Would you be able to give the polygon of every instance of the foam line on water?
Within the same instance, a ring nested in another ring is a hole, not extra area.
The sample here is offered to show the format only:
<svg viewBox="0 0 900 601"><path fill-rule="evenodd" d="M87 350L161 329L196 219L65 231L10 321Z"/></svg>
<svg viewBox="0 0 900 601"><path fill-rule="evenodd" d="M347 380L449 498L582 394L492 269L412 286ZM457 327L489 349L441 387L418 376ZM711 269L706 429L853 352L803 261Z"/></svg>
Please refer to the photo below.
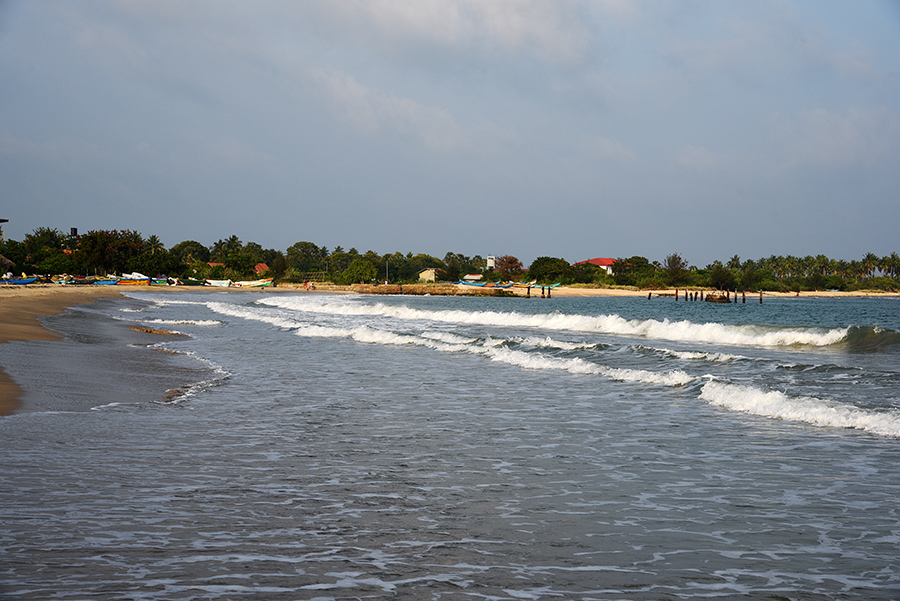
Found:
<svg viewBox="0 0 900 601"><path fill-rule="evenodd" d="M800 422L822 427L853 428L880 435L900 438L900 413L893 411L878 412L864 409L851 405L807 396L792 396L780 391L767 391L753 386L733 384L715 380L711 380L703 385L699 398L721 407L765 417Z"/></svg>
<svg viewBox="0 0 900 601"><path fill-rule="evenodd" d="M217 326L222 325L222 321L218 320L195 320L173 319L146 319L148 320L140 319L141 323L172 325L184 325L207 326Z"/></svg>
<svg viewBox="0 0 900 601"><path fill-rule="evenodd" d="M639 345L634 348L640 351L646 351L686 361L706 361L716 363L728 363L748 358L739 355L700 351L683 351Z"/></svg>
<svg viewBox="0 0 900 601"><path fill-rule="evenodd" d="M490 338L480 342L450 333L404 334L367 326L359 326L347 328L332 327L305 323L273 314L259 308L212 302L207 304L211 310L227 315L264 322L294 330L296 335L312 337L346 337L357 341L376 344L399 345L411 344L448 352L465 352L485 356L495 361L530 369L547 369L567 371L571 373L600 375L614 380L658 384L669 386L682 386L696 379L679 369L661 373L644 370L605 367L579 358L566 359L551 357L538 353L531 353L507 348L508 341ZM540 341L545 345L555 348L566 348L567 344L547 338Z"/></svg>
<svg viewBox="0 0 900 601"><path fill-rule="evenodd" d="M699 324L684 320L679 321L648 319L627 320L616 314L588 315L553 313L526 314L517 312L442 310L422 309L378 303L370 304L345 300L338 302L293 296L261 299L257 303L299 312L362 316L380 316L406 320L422 320L458 324L466 324L505 327L516 327L609 334L678 341L751 346L830 346L846 340L850 328L826 328L747 325L731 325L714 322Z"/></svg>

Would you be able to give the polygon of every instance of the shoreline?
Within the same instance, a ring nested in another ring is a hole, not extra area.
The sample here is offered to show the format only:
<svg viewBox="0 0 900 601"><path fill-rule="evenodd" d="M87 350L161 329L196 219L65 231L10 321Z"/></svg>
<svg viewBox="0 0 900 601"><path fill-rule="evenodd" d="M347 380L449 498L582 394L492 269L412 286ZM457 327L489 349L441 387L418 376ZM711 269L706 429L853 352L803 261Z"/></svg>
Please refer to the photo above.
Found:
<svg viewBox="0 0 900 601"><path fill-rule="evenodd" d="M59 340L62 336L44 327L38 318L61 314L69 307L91 302L95 298L122 297L121 292L100 286L68 287L57 285L29 286L10 286L0 288L0 344L15 341L43 340L48 341ZM22 388L9 376L4 367L0 365L0 416L10 415L21 406Z"/></svg>

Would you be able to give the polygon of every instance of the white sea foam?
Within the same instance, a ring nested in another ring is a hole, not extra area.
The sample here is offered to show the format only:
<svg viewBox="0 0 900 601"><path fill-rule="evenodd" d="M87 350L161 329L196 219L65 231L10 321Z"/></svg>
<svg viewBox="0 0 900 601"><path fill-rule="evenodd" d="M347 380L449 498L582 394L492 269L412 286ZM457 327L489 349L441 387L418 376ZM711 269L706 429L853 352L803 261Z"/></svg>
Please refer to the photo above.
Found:
<svg viewBox="0 0 900 601"><path fill-rule="evenodd" d="M174 325L184 325L207 326L218 326L224 323L220 320L189 320L155 319L150 319L148 320L141 320L142 323Z"/></svg>
<svg viewBox="0 0 900 601"><path fill-rule="evenodd" d="M529 353L502 347L487 348L482 353L493 360L529 369L548 369L565 371L575 374L591 374L600 375L617 381L657 384L668 386L680 386L688 384L696 378L678 370L663 372L654 372L646 370L635 369L613 368L601 365L579 358L564 359L535 353Z"/></svg>
<svg viewBox="0 0 900 601"><path fill-rule="evenodd" d="M427 338L451 344L472 344L478 341L477 339L448 332L426 331L421 334L421 336Z"/></svg>
<svg viewBox="0 0 900 601"><path fill-rule="evenodd" d="M680 370L658 373L645 370L611 368L578 358L565 359L510 349L505 345L509 342L503 339L488 338L479 343L476 339L453 334L430 331L422 334L400 333L367 326L341 328L305 323L267 312L258 308L213 302L208 304L209 308L222 314L259 321L295 330L296 335L310 337L343 337L366 343L392 345L417 345L448 352L465 352L486 356L492 360L529 369L549 369L566 371L577 374L594 374L621 381L650 383L668 386L682 386L696 379ZM588 345L555 341L549 338L519 338L518 341L534 346L545 346L564 349L586 348ZM273 302L284 299L266 299L262 304L281 306L292 303ZM349 305L341 304L333 306L345 307ZM353 315L361 314L354 309Z"/></svg>
<svg viewBox="0 0 900 601"><path fill-rule="evenodd" d="M121 405L121 403L117 402L112 402L106 404L93 407L90 408L90 410L95 411L100 411L104 409L117 407Z"/></svg>
<svg viewBox="0 0 900 601"><path fill-rule="evenodd" d="M713 353L701 351L681 351L664 348L658 348L643 346L639 346L638 348L683 360L690 361L707 361L719 363L726 363L747 358L737 355L722 353Z"/></svg>
<svg viewBox="0 0 900 601"><path fill-rule="evenodd" d="M572 342L557 340L547 337L528 337L524 338L516 337L511 340L517 342L523 345L538 348L552 348L564 350L578 350L596 348L596 344L580 342Z"/></svg>
<svg viewBox="0 0 900 601"><path fill-rule="evenodd" d="M752 386L732 384L711 380L702 387L699 398L721 407L767 417L807 423L817 426L860 429L875 434L900 438L900 414L896 411L875 412L850 405L808 396L792 396L779 391L767 391Z"/></svg>
<svg viewBox="0 0 900 601"><path fill-rule="evenodd" d="M222 302L209 302L205 305L214 312L224 315L263 322L268 324L287 329L294 329L303 325L304 323L275 312L266 311L262 311L258 308L253 308L235 304Z"/></svg>
<svg viewBox="0 0 900 601"><path fill-rule="evenodd" d="M258 303L300 312L340 315L381 316L407 320L423 320L447 323L510 327L516 327L598 333L688 342L753 346L827 346L835 344L846 338L850 328L799 328L746 325L731 325L713 322L700 324L684 320L679 321L648 319L627 320L615 314L601 315L577 315L554 313L525 314L516 312L441 310L422 309L379 303L370 304L348 301L337 302L293 296L261 299Z"/></svg>

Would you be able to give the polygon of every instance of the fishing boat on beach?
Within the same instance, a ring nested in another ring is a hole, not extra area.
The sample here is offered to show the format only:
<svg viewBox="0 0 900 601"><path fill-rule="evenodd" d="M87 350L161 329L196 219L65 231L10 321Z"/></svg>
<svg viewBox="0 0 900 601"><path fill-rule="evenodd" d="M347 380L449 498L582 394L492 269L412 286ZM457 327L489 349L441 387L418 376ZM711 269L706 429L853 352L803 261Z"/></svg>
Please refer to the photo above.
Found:
<svg viewBox="0 0 900 601"><path fill-rule="evenodd" d="M35 282L40 278L34 277L28 278L4 278L0 281L8 285L27 285Z"/></svg>
<svg viewBox="0 0 900 601"><path fill-rule="evenodd" d="M252 281L244 281L232 282L235 287L273 287L273 278L266 278Z"/></svg>
<svg viewBox="0 0 900 601"><path fill-rule="evenodd" d="M207 286L220 287L229 287L234 283L230 279L226 280L220 280L206 279L205 281Z"/></svg>
<svg viewBox="0 0 900 601"><path fill-rule="evenodd" d="M138 272L133 272L130 274L123 274L116 284L120 285L150 285L151 278Z"/></svg>

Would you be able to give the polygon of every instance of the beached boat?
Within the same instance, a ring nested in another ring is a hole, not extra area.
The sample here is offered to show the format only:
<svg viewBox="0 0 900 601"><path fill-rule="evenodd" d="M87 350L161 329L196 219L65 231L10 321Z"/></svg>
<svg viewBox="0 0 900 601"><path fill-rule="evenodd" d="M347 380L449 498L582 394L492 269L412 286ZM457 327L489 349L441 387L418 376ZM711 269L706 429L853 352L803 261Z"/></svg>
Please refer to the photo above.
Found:
<svg viewBox="0 0 900 601"><path fill-rule="evenodd" d="M102 278L94 280L93 285L115 285L119 282L118 278Z"/></svg>
<svg viewBox="0 0 900 601"><path fill-rule="evenodd" d="M151 281L151 278L138 272L134 272L130 274L123 274L117 283L119 285L149 285Z"/></svg>
<svg viewBox="0 0 900 601"><path fill-rule="evenodd" d="M30 284L35 282L40 278L34 277L29 278L11 278L7 279L5 278L0 281L9 285L25 285Z"/></svg>
<svg viewBox="0 0 900 601"><path fill-rule="evenodd" d="M237 287L271 287L273 284L273 278L268 278L264 279L250 281L242 281L234 282L233 285Z"/></svg>
<svg viewBox="0 0 900 601"><path fill-rule="evenodd" d="M206 279L205 281L207 286L222 287L227 287L231 286L233 282L229 279L230 280L218 280Z"/></svg>
<svg viewBox="0 0 900 601"><path fill-rule="evenodd" d="M177 281L177 285L192 286L201 286L205 285L205 281L192 278L182 278Z"/></svg>

